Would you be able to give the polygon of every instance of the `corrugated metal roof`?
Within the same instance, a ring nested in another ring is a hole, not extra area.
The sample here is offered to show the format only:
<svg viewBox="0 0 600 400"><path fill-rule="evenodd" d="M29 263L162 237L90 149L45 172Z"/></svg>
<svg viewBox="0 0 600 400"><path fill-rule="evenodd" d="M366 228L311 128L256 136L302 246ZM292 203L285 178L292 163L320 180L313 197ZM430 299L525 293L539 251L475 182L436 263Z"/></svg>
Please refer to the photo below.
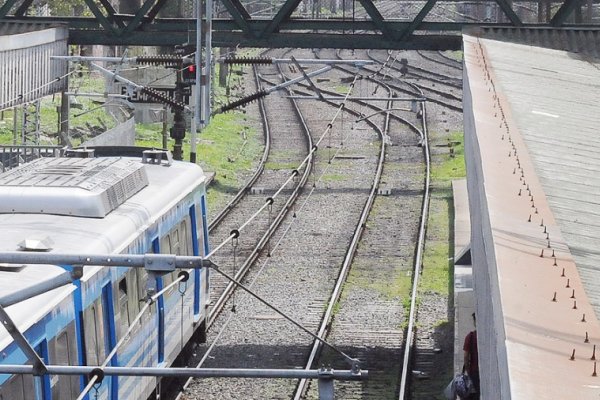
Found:
<svg viewBox="0 0 600 400"><path fill-rule="evenodd" d="M600 112L600 60L583 58L573 53L496 42L486 48L502 90L511 105L511 109L528 148L549 203L563 235L574 257L588 296L594 307L596 315L600 318Z"/></svg>

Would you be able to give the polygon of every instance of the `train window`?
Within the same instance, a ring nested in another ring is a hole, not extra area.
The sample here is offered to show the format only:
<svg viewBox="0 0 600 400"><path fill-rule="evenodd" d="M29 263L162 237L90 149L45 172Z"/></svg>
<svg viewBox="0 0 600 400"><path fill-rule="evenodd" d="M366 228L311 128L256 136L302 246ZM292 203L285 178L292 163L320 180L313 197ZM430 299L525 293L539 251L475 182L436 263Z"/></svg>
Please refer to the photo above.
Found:
<svg viewBox="0 0 600 400"><path fill-rule="evenodd" d="M173 241L174 237L176 240L177 236L174 233L174 231L171 231L163 237L161 239L160 253L165 254L176 254L175 252L174 243L176 247L177 245L177 239L175 242ZM167 273L162 276L163 284L163 288L167 286L172 283L173 279L174 273Z"/></svg>
<svg viewBox="0 0 600 400"><path fill-rule="evenodd" d="M128 299L128 309L130 324L136 317L140 310L140 304L137 298L138 291L137 272L135 268L131 268L127 274L128 278L127 281L128 289L127 287Z"/></svg>
<svg viewBox="0 0 600 400"><path fill-rule="evenodd" d="M190 219L189 215L180 223L180 231L182 236L181 241L182 239L182 250L181 255L193 255L192 236L190 230Z"/></svg>
<svg viewBox="0 0 600 400"><path fill-rule="evenodd" d="M137 273L137 277L138 299L135 300L141 305L145 300L147 295L146 290L146 286L148 275L145 269L136 269ZM148 319L155 309L155 307L150 307L150 312L146 312L144 316L144 320Z"/></svg>
<svg viewBox="0 0 600 400"><path fill-rule="evenodd" d="M25 374L21 375L14 375L4 384L0 390L0 400L29 399L35 398L34 390L33 377L32 375Z"/></svg>
<svg viewBox="0 0 600 400"><path fill-rule="evenodd" d="M128 309L128 298L127 277L123 277L118 284L118 296L120 314L121 324L123 328L122 336L125 333L126 329L130 326L131 320Z"/></svg>
<svg viewBox="0 0 600 400"><path fill-rule="evenodd" d="M98 365L104 359L105 355L104 323L102 302L101 299L97 299L88 309L84 311L85 343L85 349L87 365Z"/></svg>
<svg viewBox="0 0 600 400"><path fill-rule="evenodd" d="M71 322L65 329L49 342L49 347L51 358L50 363L58 365L72 365L77 363L77 346L74 338L76 337L75 328L75 323ZM75 398L79 392L79 376L56 375L52 377L52 398L64 399Z"/></svg>
<svg viewBox="0 0 600 400"><path fill-rule="evenodd" d="M160 253L165 254L170 254L171 252L171 244L170 233L163 236L160 240Z"/></svg>

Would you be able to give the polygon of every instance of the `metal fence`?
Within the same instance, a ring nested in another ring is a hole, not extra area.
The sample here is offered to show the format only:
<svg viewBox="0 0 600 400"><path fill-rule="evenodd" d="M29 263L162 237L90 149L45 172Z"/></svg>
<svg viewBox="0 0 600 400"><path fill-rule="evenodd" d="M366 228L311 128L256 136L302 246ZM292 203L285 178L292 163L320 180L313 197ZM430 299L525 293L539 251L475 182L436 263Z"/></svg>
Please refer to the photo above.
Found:
<svg viewBox="0 0 600 400"><path fill-rule="evenodd" d="M3 172L6 170L17 167L21 164L43 157L57 157L61 155L62 146L54 146L50 145L42 146L16 145L0 145L0 171Z"/></svg>
<svg viewBox="0 0 600 400"><path fill-rule="evenodd" d="M68 32L66 27L55 27L34 31L19 31L7 34L0 28L0 110L23 104L60 91L66 89L66 80L56 78L64 77L67 71L67 62L51 60L50 56L67 55L67 38ZM9 25L12 23L4 22L2 23ZM27 30L27 25L22 30ZM19 25L16 21L13 25Z"/></svg>

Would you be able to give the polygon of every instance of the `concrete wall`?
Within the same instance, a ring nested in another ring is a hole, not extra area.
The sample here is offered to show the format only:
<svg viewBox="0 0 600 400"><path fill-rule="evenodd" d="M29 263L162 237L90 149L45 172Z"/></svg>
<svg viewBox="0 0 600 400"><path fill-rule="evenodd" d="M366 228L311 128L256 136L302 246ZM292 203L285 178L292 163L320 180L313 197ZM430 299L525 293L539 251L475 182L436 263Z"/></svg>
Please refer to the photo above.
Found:
<svg viewBox="0 0 600 400"><path fill-rule="evenodd" d="M480 375L481 379L482 400L511 399L506 347L506 339L497 271L497 267L484 181L477 135L484 135L486 132L477 132L473 108L478 106L473 104L468 72L468 64L464 66L463 86L463 99L466 165L471 225L471 246L473 270L473 281L477 319L478 346Z"/></svg>
<svg viewBox="0 0 600 400"><path fill-rule="evenodd" d="M133 117L127 121L83 143L81 146L133 146L135 143L135 121Z"/></svg>
<svg viewBox="0 0 600 400"><path fill-rule="evenodd" d="M474 311L474 302L472 272L472 265L464 261L457 265L457 260L465 251L469 251L471 234L468 207L468 197L466 180L456 180L452 182L454 205L454 314L454 331L455 335L454 342L454 374L461 373L464 362L464 353L463 348L464 340L467 334L474 329L472 314Z"/></svg>

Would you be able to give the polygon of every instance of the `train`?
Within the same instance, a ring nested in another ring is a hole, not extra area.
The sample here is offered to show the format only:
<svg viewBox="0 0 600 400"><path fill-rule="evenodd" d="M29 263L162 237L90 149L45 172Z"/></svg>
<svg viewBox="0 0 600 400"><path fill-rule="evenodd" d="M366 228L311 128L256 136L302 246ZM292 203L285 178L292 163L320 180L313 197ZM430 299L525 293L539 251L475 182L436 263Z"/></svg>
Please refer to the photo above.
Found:
<svg viewBox="0 0 600 400"><path fill-rule="evenodd" d="M203 256L209 253L206 189L206 176L200 167L191 163L173 160L167 151L144 150L123 156L91 156L90 151L80 152L80 156L40 158L0 174L0 252L28 251L76 254L139 254L156 253ZM109 353L131 328L130 335L107 366L150 367L171 367L187 344L195 340L202 340L205 332L209 295L209 268L195 268L186 283L179 283L159 297L133 328L132 324L145 303L147 273L145 268L86 266L80 279L4 308L13 322L46 365L100 366ZM90 377L73 375L0 374L0 399L52 400L78 398ZM9 264L0 260L0 298L27 289L73 269L72 265L27 265ZM101 383L94 386L88 399L148 399L161 383L157 377L106 376ZM0 328L0 364L32 364L6 329ZM158 290L165 288L178 276L176 271L155 278Z"/></svg>

